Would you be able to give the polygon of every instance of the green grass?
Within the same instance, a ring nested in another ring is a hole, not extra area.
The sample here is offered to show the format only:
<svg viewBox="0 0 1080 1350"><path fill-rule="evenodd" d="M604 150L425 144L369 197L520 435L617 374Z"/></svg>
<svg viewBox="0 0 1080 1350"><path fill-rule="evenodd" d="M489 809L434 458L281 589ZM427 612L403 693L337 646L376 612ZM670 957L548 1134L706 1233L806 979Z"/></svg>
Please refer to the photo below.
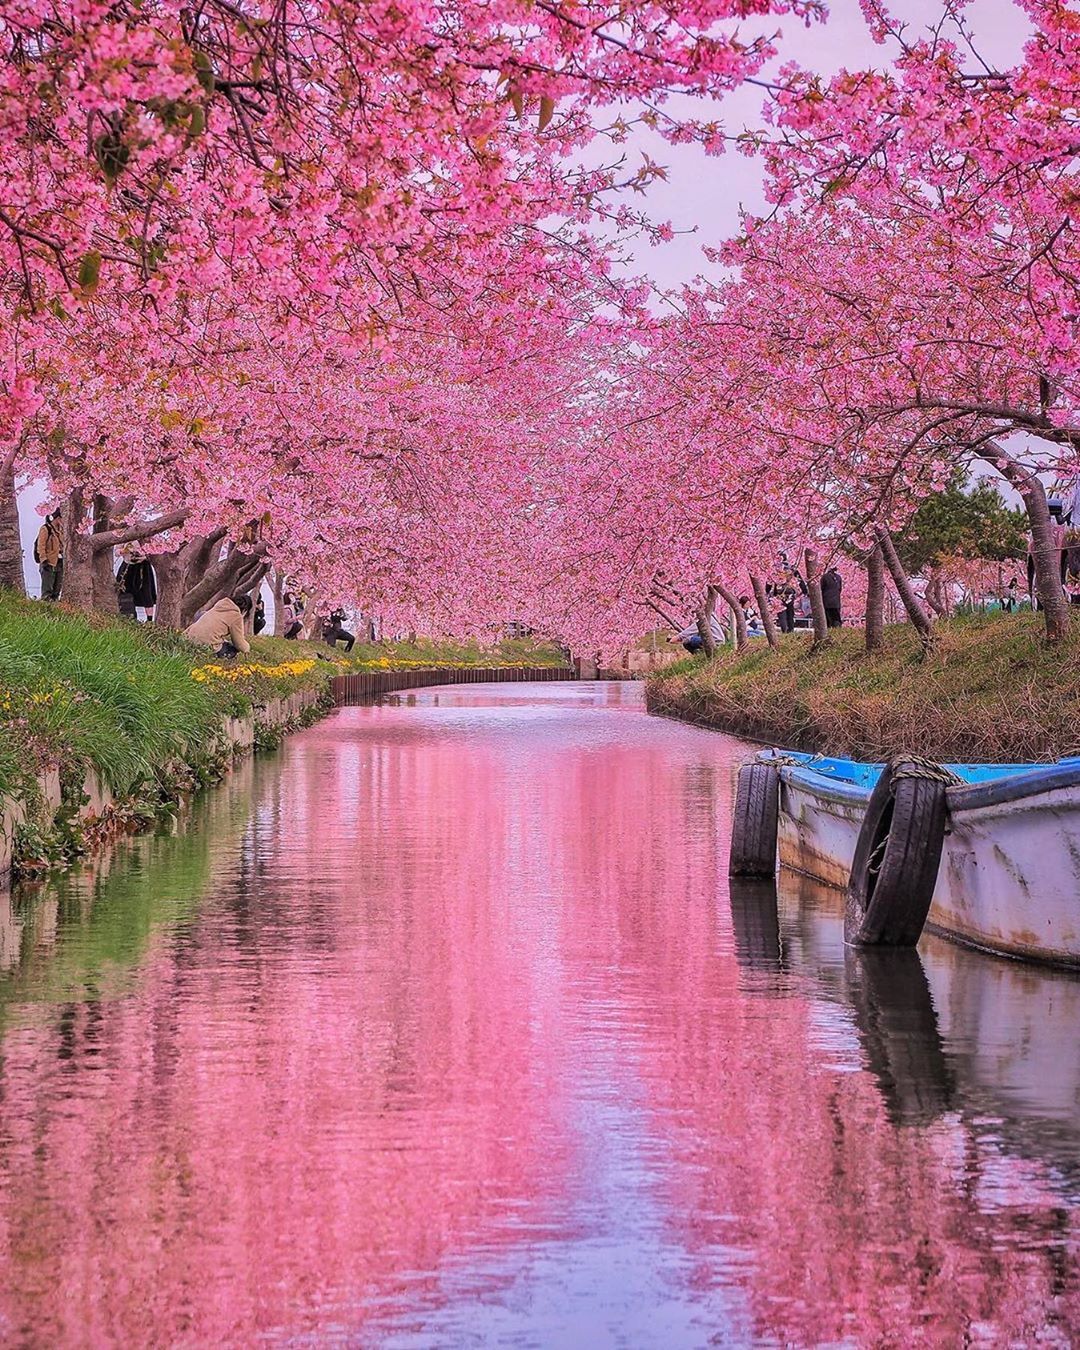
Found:
<svg viewBox="0 0 1080 1350"><path fill-rule="evenodd" d="M494 646L484 646L476 642L458 642L447 639L439 641L419 638L414 642L358 643L345 659L355 670L393 668L404 666L426 666L497 667L518 665L545 668L566 666L566 660L562 650L553 643L538 642L532 639L506 639ZM338 656L344 656L343 650L338 648Z"/></svg>
<svg viewBox="0 0 1080 1350"><path fill-rule="evenodd" d="M780 745L863 759L880 759L904 752L950 761L1040 761L1080 753L1080 626L1075 626L1063 643L1047 646L1039 616L995 613L954 619L937 625L934 650L923 660L914 630L908 625L887 628L884 652L870 656L864 651L862 631L840 630L828 647L812 653L808 636L785 636L777 652L756 641L745 655L723 651L711 662L691 657L664 670L649 680L649 703L655 710Z"/></svg>
<svg viewBox="0 0 1080 1350"><path fill-rule="evenodd" d="M95 769L118 797L131 794L174 760L195 761L212 747L224 716L243 714L253 706L298 690L324 688L335 673L400 666L557 665L564 659L556 647L525 640L508 641L491 650L474 643L428 642L357 645L349 657L322 644L255 638L250 655L220 663L207 651L166 630L100 615L76 615L59 606L24 600L0 590L0 795L14 794L45 765L60 763L69 781L80 784L87 768Z"/></svg>
<svg viewBox="0 0 1080 1350"><path fill-rule="evenodd" d="M0 732L16 753L21 771L33 771L44 763L57 760L70 773L94 766L115 792L126 793L164 762L210 740L220 722L219 699L192 679L192 648L157 634L150 642L134 624L73 615L58 608L4 596L0 600Z"/></svg>

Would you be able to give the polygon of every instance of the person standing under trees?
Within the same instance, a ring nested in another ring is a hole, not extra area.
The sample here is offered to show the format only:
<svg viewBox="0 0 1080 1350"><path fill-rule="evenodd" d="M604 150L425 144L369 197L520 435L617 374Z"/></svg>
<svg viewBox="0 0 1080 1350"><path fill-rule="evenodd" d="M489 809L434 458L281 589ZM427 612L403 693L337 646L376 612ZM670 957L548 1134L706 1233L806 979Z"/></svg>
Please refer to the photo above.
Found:
<svg viewBox="0 0 1080 1350"><path fill-rule="evenodd" d="M776 622L781 633L790 633L794 631L795 623L795 610L796 592L794 587L788 583L774 585L774 597L779 601L779 607L776 613Z"/></svg>
<svg viewBox="0 0 1080 1350"><path fill-rule="evenodd" d="M34 557L39 566L41 581L41 599L56 602L60 597L63 580L63 565L61 521L61 511L57 509L47 515L38 533L34 548Z"/></svg>
<svg viewBox="0 0 1080 1350"><path fill-rule="evenodd" d="M117 584L120 595L120 605L121 613L137 619L137 608L145 610L146 622L152 622L157 599L156 577L152 566L145 556L134 550L130 557L122 562L117 572Z"/></svg>
<svg viewBox="0 0 1080 1350"><path fill-rule="evenodd" d="M835 567L831 567L822 575L821 582L822 601L824 606L827 624L829 628L842 627L841 597L843 582L841 575Z"/></svg>
<svg viewBox="0 0 1080 1350"><path fill-rule="evenodd" d="M265 605L261 593L256 600L253 621L253 631L256 636L260 634L266 626Z"/></svg>
<svg viewBox="0 0 1080 1350"><path fill-rule="evenodd" d="M115 578L118 608L121 616L137 621L137 612L134 598L128 586L128 574L131 565L128 559L123 559L118 567Z"/></svg>
<svg viewBox="0 0 1080 1350"><path fill-rule="evenodd" d="M299 638L303 628L303 602L287 592L282 595L283 615L283 637L287 640L295 640Z"/></svg>

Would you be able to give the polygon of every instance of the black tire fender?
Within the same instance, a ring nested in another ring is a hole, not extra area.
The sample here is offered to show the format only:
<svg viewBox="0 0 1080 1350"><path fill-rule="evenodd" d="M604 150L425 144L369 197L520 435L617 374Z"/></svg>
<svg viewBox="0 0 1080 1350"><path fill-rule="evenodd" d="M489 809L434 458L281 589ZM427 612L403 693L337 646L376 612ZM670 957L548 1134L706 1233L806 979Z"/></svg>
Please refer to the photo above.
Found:
<svg viewBox="0 0 1080 1350"><path fill-rule="evenodd" d="M736 876L773 878L776 870L779 787L779 772L775 766L762 762L752 762L741 767L738 776L728 875Z"/></svg>
<svg viewBox="0 0 1080 1350"><path fill-rule="evenodd" d="M930 1123L955 1106L955 1083L943 1046L931 992L919 952L913 948L896 950L849 946L844 954L848 997L869 1070L875 1078L889 1117L897 1124Z"/></svg>
<svg viewBox="0 0 1080 1350"><path fill-rule="evenodd" d="M852 863L845 913L845 940L853 945L910 947L918 943L930 906L938 875L947 822L946 788L952 776L939 766L912 759L898 759L885 766L869 800Z"/></svg>

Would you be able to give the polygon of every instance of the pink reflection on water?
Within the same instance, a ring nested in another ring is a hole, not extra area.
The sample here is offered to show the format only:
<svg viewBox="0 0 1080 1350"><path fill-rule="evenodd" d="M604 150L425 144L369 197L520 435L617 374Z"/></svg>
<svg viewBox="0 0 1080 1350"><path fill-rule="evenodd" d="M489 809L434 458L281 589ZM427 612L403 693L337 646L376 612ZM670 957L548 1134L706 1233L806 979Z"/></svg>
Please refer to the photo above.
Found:
<svg viewBox="0 0 1080 1350"><path fill-rule="evenodd" d="M203 866L189 913L148 921L126 969L114 950L59 1000L36 968L13 987L0 1048L0 1331L24 1343L236 1344L303 1337L410 1343L941 1343L1065 1342L1079 1325L1074 1132L1054 1121L1053 1145L1025 1133L1038 1102L1011 1116L957 1046L943 1042L922 965L881 971L836 955L836 916L802 902L751 897L734 930L724 874L735 743L642 715L636 688L474 686L337 714L257 770L249 807L202 826ZM981 976L927 958L939 1004ZM109 877L71 931L86 935L118 882ZM151 892L177 869L151 853L143 867Z"/></svg>

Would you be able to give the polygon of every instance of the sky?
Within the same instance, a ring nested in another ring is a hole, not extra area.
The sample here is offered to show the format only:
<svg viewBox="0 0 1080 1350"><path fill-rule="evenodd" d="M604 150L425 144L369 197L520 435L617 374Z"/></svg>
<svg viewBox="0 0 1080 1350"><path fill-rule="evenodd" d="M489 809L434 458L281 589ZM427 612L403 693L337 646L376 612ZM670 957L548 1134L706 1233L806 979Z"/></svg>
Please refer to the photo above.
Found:
<svg viewBox="0 0 1080 1350"><path fill-rule="evenodd" d="M641 149L667 168L669 178L650 189L649 206L653 218L670 221L678 233L670 243L653 246L643 241L635 251L636 264L664 289L682 286L707 267L700 249L740 233L739 209L761 210L765 206L760 163L735 152L709 158L695 146L671 146L656 134L640 130L629 152L635 162ZM844 68L861 69L885 66L893 50L877 46L870 37L857 0L829 0L829 22L809 27L791 18L745 31L780 32L778 64L792 61L830 77ZM1029 29L1025 15L1009 0L977 0L968 6L968 18L984 58L998 65L1014 65ZM730 134L761 124L762 90L745 85L718 105L723 124ZM925 31L942 9L930 0L894 0L890 7L894 16L907 22L912 36Z"/></svg>
<svg viewBox="0 0 1080 1350"><path fill-rule="evenodd" d="M701 249L738 234L740 209L761 210L765 205L760 163L735 152L709 158L696 146L673 146L645 128L637 128L624 150L633 169L643 153L667 168L667 180L654 182L647 199L651 218L672 223L677 235L667 244L654 245L642 239L631 245L628 268L649 275L660 289L675 289L691 281L707 267ZM846 68L882 67L892 57L891 49L876 46L869 36L857 0L830 0L829 22L808 27L795 20L770 21L759 27L745 25L745 32L780 32L778 63L793 61L827 76ZM1011 0L973 0L966 11L983 57L995 65L1014 64L1028 30L1026 18ZM45 502L44 486L36 483L25 490L20 501L27 585L33 595L39 592L37 568L32 559L32 542L41 522L40 511ZM764 94L759 89L744 86L718 105L718 113L730 134L759 124ZM926 29L942 9L934 0L893 0L891 14L907 23L913 36ZM702 102L686 100L681 104L702 116Z"/></svg>

